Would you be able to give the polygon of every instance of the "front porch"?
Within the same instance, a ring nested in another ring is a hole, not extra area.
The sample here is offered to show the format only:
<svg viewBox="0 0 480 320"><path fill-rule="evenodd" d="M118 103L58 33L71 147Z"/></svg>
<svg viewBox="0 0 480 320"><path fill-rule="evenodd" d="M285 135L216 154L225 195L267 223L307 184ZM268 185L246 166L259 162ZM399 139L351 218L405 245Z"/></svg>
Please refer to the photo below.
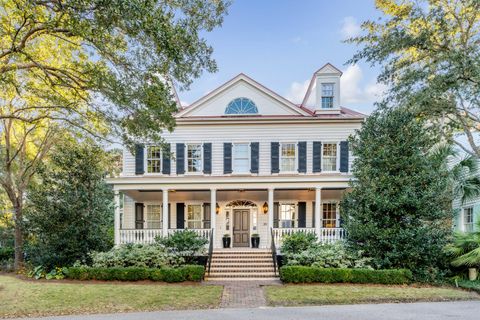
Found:
<svg viewBox="0 0 480 320"><path fill-rule="evenodd" d="M223 248L222 237L230 234L232 248L251 248L251 236L255 234L261 238L259 248L271 248L272 240L277 248L281 246L283 236L296 232L316 233L320 242L329 243L344 239L345 235L338 205L345 188L325 188L317 187L305 189L270 188L266 189L203 189L179 190L175 189L151 190L117 190L115 194L117 205L115 217L115 244L136 243L153 243L156 237L169 235L180 230L190 229L212 242L214 248Z"/></svg>

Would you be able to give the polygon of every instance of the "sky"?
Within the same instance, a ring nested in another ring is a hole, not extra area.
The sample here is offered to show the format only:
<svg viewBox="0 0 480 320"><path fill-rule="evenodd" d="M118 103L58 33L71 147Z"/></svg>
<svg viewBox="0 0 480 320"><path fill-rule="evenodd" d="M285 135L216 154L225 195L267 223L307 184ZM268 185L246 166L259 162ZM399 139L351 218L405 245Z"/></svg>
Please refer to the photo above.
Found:
<svg viewBox="0 0 480 320"><path fill-rule="evenodd" d="M368 114L374 109L373 104L381 94L384 86L376 83L378 69L367 64L349 65L345 64L357 50L355 45L343 43L343 39L360 34L360 25L362 21L375 19L379 15L374 6L374 0L339 0L333 1L315 0L234 0L224 21L222 26L205 35L206 40L214 49L213 57L218 65L218 70L215 74L205 73L193 83L188 91L178 92L182 105L188 105L242 72L295 103L300 103L305 93L308 82L315 71L328 62L343 71L341 82L341 105Z"/></svg>

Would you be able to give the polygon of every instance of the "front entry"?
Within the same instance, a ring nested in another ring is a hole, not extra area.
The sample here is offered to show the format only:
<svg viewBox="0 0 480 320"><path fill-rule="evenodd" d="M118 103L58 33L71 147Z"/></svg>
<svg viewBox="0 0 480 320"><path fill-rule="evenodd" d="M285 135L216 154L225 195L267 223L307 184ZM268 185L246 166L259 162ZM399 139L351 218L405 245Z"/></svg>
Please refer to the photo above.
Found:
<svg viewBox="0 0 480 320"><path fill-rule="evenodd" d="M233 247L249 247L249 219L250 211L245 209L234 209L233 212L234 219L233 230Z"/></svg>

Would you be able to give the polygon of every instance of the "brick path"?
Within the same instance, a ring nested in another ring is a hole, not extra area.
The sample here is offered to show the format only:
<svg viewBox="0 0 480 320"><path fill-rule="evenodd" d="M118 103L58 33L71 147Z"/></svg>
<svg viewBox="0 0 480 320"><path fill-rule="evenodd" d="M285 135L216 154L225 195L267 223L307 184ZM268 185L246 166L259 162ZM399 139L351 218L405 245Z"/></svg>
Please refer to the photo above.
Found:
<svg viewBox="0 0 480 320"><path fill-rule="evenodd" d="M281 281L260 281L252 280L248 281L209 281L208 284L220 285L224 286L220 308L254 308L264 306L266 305L266 301L264 293L263 286L268 285L280 285Z"/></svg>

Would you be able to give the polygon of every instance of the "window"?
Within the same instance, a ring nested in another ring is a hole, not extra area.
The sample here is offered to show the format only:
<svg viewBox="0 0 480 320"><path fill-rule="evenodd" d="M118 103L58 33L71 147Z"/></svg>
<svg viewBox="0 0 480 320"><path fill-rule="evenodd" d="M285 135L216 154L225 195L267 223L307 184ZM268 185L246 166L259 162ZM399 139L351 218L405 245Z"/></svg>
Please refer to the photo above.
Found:
<svg viewBox="0 0 480 320"><path fill-rule="evenodd" d="M332 83L323 83L322 86L322 108L326 109L330 109L333 108L334 88L334 84Z"/></svg>
<svg viewBox="0 0 480 320"><path fill-rule="evenodd" d="M322 227L325 228L336 228L337 226L337 204L335 203L323 203L323 212Z"/></svg>
<svg viewBox="0 0 480 320"><path fill-rule="evenodd" d="M296 218L295 213L295 204L280 204L280 227L283 228L294 228L295 226L295 222Z"/></svg>
<svg viewBox="0 0 480 320"><path fill-rule="evenodd" d="M239 115L246 114L258 114L258 110L254 102L251 100L247 98L236 98L229 103L225 110L225 114Z"/></svg>
<svg viewBox="0 0 480 320"><path fill-rule="evenodd" d="M201 229L202 227L202 205L187 205L187 228L192 229Z"/></svg>
<svg viewBox="0 0 480 320"><path fill-rule="evenodd" d="M327 143L323 145L322 164L322 171L337 171L337 144Z"/></svg>
<svg viewBox="0 0 480 320"><path fill-rule="evenodd" d="M202 145L200 144L188 144L187 147L187 172L192 173L201 172L202 170Z"/></svg>
<svg viewBox="0 0 480 320"><path fill-rule="evenodd" d="M161 222L162 214L162 205L157 205L149 204L151 205L146 205L146 228L149 229L158 229L162 228Z"/></svg>
<svg viewBox="0 0 480 320"><path fill-rule="evenodd" d="M294 143L283 143L281 146L281 163L280 170L283 172L291 172L295 171L296 155L296 147Z"/></svg>
<svg viewBox="0 0 480 320"><path fill-rule="evenodd" d="M473 232L473 207L463 208L463 217L464 231L467 232Z"/></svg>
<svg viewBox="0 0 480 320"><path fill-rule="evenodd" d="M249 144L244 143L246 144L234 144L233 157L233 169L234 173L248 173L250 169L249 148Z"/></svg>
<svg viewBox="0 0 480 320"><path fill-rule="evenodd" d="M147 173L161 173L161 147L159 146L148 146L147 149Z"/></svg>

